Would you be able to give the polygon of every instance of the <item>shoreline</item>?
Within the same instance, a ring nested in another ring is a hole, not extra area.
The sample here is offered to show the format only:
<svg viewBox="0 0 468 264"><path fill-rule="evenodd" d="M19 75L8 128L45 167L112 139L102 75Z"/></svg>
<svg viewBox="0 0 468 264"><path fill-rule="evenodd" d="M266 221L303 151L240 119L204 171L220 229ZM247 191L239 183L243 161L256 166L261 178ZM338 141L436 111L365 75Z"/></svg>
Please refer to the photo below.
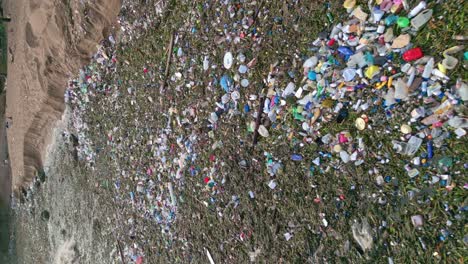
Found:
<svg viewBox="0 0 468 264"><path fill-rule="evenodd" d="M11 177L10 162L9 164L7 137L7 129L5 124L6 120L6 116L3 112L0 118L0 122L2 126L0 129L0 183L1 187L0 198L0 204L4 204L8 206L10 204L11 198L12 184ZM1 94L0 97L0 105L6 101L5 94Z"/></svg>

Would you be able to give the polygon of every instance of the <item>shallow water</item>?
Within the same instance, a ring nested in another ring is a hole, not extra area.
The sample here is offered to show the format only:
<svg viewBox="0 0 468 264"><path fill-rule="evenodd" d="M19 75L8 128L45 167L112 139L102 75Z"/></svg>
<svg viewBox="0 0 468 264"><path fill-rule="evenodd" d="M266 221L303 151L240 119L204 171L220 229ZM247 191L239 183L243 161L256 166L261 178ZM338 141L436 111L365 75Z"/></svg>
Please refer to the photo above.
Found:
<svg viewBox="0 0 468 264"><path fill-rule="evenodd" d="M14 242L9 238L11 237L12 225L11 211L9 207L2 202L0 205L0 263L12 263L10 264L16 263L16 255L14 246Z"/></svg>

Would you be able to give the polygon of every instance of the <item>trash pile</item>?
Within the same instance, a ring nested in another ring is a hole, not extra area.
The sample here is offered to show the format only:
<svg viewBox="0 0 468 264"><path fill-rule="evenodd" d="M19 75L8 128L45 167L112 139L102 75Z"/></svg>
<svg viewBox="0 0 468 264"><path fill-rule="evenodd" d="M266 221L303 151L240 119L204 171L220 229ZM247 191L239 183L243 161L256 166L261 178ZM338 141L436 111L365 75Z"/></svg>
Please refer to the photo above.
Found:
<svg viewBox="0 0 468 264"><path fill-rule="evenodd" d="M467 188L455 185L454 178L462 177L463 172L451 170L464 158L445 155L449 143L464 138L468 125L464 103L468 98L468 86L462 78L454 80L449 73L460 64L459 55L465 49L462 45L450 47L440 56L418 46L411 40L432 18L433 12L424 1L409 7L405 1L380 0L366 8L358 5L352 0L346 0L343 5L348 14L345 19L312 38L306 54L295 51L293 58L280 58L265 71L260 81L254 71L260 62L255 52L235 48L248 40L253 51L259 49L270 32L258 32L255 25L268 18L268 10L255 4L235 5L219 3L225 9L216 13L220 20L207 23L216 28L220 36L210 40L224 50L223 54L198 52L185 34L195 35L210 32L209 26L188 25L185 33L174 33L173 48L166 49L172 66L166 90L155 84L163 70L145 60L145 67L130 77L118 76L120 68L131 67L134 62L120 61L116 51L120 43L129 43L141 37L154 22L150 15L130 22L121 17L122 37L111 36L95 55L93 62L82 71L78 79L70 82L66 97L74 109L72 121L79 143L77 156L93 169L101 152L109 157L109 179L114 185L111 192L116 202L122 209L120 232L125 237L123 254L129 263L142 263L150 245L163 237L165 242L161 247L172 253L177 242L191 260L192 251L198 249L192 240L200 235L207 242L206 234L179 232L182 221L196 221L213 212L221 223L232 221L238 229L225 231L222 245L217 245L222 253L226 241L240 244L257 235L258 230L242 221L239 208L262 201L269 210L291 199L284 191L288 178L303 176L288 174L288 170L305 168L304 186L310 186L311 206L317 206L319 220L312 233L327 237L340 219L354 218L355 222L349 225L349 233L363 252L372 251L379 242L372 233L383 234L388 227L385 221L377 228L366 216L353 214L343 208L354 202L344 194L363 192L355 196L383 207L398 197L425 204L431 199L421 199L427 186L442 189L445 196L456 188ZM358 178L360 169L373 179L377 192L365 193L361 186L372 184L361 182L339 187L334 194L322 193L325 186L314 183L318 178L330 175L337 178ZM260 186L236 192L235 182L248 183L228 169L232 159L245 174L257 165L262 169L254 178ZM452 221L462 219L463 208L444 209L450 219L439 231L439 241L450 240ZM289 221L281 228L281 241L292 244L300 229L306 226ZM184 109L182 101L199 86L203 86L213 104L193 99ZM423 229L429 216L412 211L410 221L416 229ZM195 200L206 208L201 212L181 211L179 206L188 206L185 199ZM251 259L260 258L267 248L249 248ZM261 155L246 154L249 147L260 148ZM411 187L398 191L398 182L411 182ZM335 213L328 211L324 204L336 204ZM205 12L210 6L206 4L198 7L196 12ZM212 244L210 258L219 256ZM234 124L239 131L226 129L240 120L244 123ZM292 60L289 69L280 60ZM275 192L270 201L267 194L259 192ZM133 78L147 82L140 86ZM222 15L232 22L221 21ZM344 248L349 252L349 240Z"/></svg>
<svg viewBox="0 0 468 264"><path fill-rule="evenodd" d="M409 11L405 1L382 1L376 6L369 6L371 12L367 13L352 0L344 3L350 18L335 25L330 32L321 32L311 48L316 53L303 59L302 79L297 79L292 69L288 73L290 81L284 86L284 80L276 77L279 69L273 64L265 84L264 104L260 106L261 112L256 112L260 99L253 93L242 109L253 118L246 124L249 132L257 131L264 138L271 137L272 131L277 131L286 123L289 115L299 123L301 129L294 131L286 129L289 140L295 133L304 140L298 140L300 147L310 144L317 144L321 150L311 162L311 171L339 170L343 164L351 163L358 166L366 162L367 151L362 135L366 130L372 130L383 122L391 123L398 122L400 126L390 127L385 133L397 136L392 142L393 153L387 153L379 160L385 165L392 156L404 160L408 177L413 178L420 175L419 168L423 167L433 172L429 179L426 173L424 180L432 184L438 184L450 190L455 187L451 179L454 175L448 173L453 158L436 155L450 137L460 138L466 135L467 119L463 114L464 103L468 98L468 86L461 78L455 82L446 75L457 66L458 60L453 55L464 50L464 46L455 46L445 50L441 59L425 54L422 49L411 42L411 38L432 18L433 10L426 8L426 2L422 1ZM249 80L243 77L255 63L255 59L247 63L244 53L234 54L229 50L224 54L223 63L226 72L219 78L219 84L225 93L217 104L217 110L210 115L209 121L214 124L221 118L221 114L231 109L237 109L243 88L249 86ZM342 131L336 134L322 133L322 128L332 122L341 123L350 118L350 111L354 112L355 129ZM291 160L298 162L305 160L300 153L290 155ZM276 186L275 180L269 180L265 183L273 190ZM383 177L377 173L377 184L383 184ZM203 63L204 71L209 67L206 57ZM261 123L256 127L257 115L261 115ZM390 176L385 176L385 182L389 182ZM269 157L267 164L272 163Z"/></svg>

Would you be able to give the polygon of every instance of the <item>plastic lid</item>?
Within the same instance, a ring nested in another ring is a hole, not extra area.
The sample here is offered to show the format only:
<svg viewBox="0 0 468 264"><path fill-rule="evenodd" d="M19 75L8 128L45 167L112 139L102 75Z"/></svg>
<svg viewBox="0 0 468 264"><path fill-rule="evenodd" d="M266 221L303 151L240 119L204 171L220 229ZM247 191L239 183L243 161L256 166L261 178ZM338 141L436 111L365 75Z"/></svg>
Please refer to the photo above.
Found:
<svg viewBox="0 0 468 264"><path fill-rule="evenodd" d="M366 123L364 119L362 118L357 118L355 122L355 124L359 131L360 130L364 130L366 126Z"/></svg>
<svg viewBox="0 0 468 264"><path fill-rule="evenodd" d="M338 144L334 146L333 149L336 153L340 152L342 149L341 145Z"/></svg>
<svg viewBox="0 0 468 264"><path fill-rule="evenodd" d="M240 65L238 70L239 72L239 73L243 74L247 72L248 68L248 67L244 65Z"/></svg>
<svg viewBox="0 0 468 264"><path fill-rule="evenodd" d="M224 66L226 69L230 69L232 67L233 61L233 56L231 52L227 52L224 57L223 62Z"/></svg>
<svg viewBox="0 0 468 264"><path fill-rule="evenodd" d="M312 71L309 71L308 75L308 79L314 81L316 80L316 74L317 76L316 72Z"/></svg>
<svg viewBox="0 0 468 264"><path fill-rule="evenodd" d="M406 124L402 124L404 125L401 125L400 129L403 134L408 134L412 132L412 128L408 125Z"/></svg>
<svg viewBox="0 0 468 264"><path fill-rule="evenodd" d="M249 80L247 79L242 79L241 82L241 86L243 87L247 87L249 84Z"/></svg>

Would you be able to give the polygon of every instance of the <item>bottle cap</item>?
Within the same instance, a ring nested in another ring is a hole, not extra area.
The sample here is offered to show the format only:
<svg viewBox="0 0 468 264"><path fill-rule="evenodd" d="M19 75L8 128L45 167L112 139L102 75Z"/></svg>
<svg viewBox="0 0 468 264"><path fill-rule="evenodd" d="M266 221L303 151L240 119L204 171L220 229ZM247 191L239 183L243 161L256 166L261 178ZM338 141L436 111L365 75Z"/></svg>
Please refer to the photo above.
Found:
<svg viewBox="0 0 468 264"><path fill-rule="evenodd" d="M410 22L408 18L406 17L400 17L397 19L397 23L399 27L404 28L408 27L408 26Z"/></svg>
<svg viewBox="0 0 468 264"><path fill-rule="evenodd" d="M356 119L355 124L355 126L359 129L357 130L361 130L361 131L365 129L366 127L366 123L364 119L360 117Z"/></svg>
<svg viewBox="0 0 468 264"><path fill-rule="evenodd" d="M412 128L408 125L407 124L403 124L402 126L401 124L400 131L404 134L408 134L412 132Z"/></svg>

